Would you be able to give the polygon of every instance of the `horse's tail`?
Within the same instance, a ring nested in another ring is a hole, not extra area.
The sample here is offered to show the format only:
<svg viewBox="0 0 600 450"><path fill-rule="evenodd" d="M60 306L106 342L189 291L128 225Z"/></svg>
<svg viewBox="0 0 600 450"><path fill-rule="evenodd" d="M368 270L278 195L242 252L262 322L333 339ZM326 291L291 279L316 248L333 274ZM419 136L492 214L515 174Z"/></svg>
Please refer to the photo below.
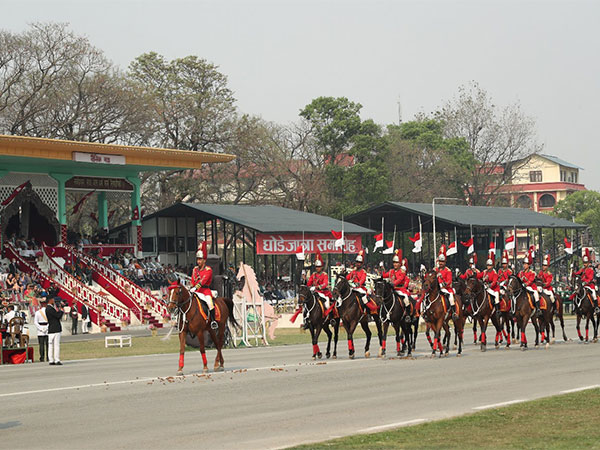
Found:
<svg viewBox="0 0 600 450"><path fill-rule="evenodd" d="M234 303L232 299L228 298L223 298L224 302L228 308L229 309L229 313L228 317L230 322L238 329L241 329L241 327L236 320L234 316Z"/></svg>

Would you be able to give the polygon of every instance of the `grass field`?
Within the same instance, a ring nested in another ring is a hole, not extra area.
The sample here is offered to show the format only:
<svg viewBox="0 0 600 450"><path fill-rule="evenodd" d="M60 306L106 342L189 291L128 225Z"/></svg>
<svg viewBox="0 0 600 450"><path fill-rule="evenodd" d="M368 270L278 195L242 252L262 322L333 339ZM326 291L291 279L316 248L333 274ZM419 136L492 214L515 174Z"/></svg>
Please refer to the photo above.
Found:
<svg viewBox="0 0 600 450"><path fill-rule="evenodd" d="M532 401L501 408L488 410L455 418L443 420L372 434L357 435L319 443L295 447L299 449L407 449L423 448L432 449L477 448L500 449L512 448L541 449L600 449L600 389L594 389Z"/></svg>

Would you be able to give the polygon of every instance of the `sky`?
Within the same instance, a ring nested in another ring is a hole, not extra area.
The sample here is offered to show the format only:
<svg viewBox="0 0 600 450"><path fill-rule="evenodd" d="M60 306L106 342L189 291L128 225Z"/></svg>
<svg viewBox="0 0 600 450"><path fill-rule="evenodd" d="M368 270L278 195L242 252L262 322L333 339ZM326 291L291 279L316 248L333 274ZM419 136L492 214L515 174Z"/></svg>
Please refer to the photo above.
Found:
<svg viewBox="0 0 600 450"><path fill-rule="evenodd" d="M400 102L402 121L410 120L419 112L431 113L458 94L459 86L476 80L499 107L519 102L524 113L536 119L538 139L544 146L543 153L555 155L584 168L579 178L589 189L600 190L600 159L596 145L600 99L600 1L422 0L417 1L291 0L253 1L120 0L116 1L80 0L1 0L0 28L20 32L31 22L68 22L76 33L85 35L115 63L124 69L138 55L152 50L170 59L194 54L213 62L226 75L240 111L282 124L298 120L298 111L317 96L343 96L363 105L361 116L383 124L398 123Z"/></svg>

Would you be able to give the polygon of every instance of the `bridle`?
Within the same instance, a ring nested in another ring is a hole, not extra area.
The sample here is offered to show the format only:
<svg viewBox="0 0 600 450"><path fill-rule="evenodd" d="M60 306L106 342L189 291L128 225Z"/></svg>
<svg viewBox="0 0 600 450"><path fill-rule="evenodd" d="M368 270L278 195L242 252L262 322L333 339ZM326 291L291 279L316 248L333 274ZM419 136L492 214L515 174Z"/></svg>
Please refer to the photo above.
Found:
<svg viewBox="0 0 600 450"><path fill-rule="evenodd" d="M431 289L432 291L433 287L430 282L426 290L425 283L430 280L425 279L423 282L423 291L425 292L424 299L423 303L424 307L423 313L427 313L433 304L441 298L441 290L438 283L437 281L437 276L432 272L430 272L425 275L425 277L433 273L435 282L438 284L437 296L433 300L429 300Z"/></svg>
<svg viewBox="0 0 600 450"><path fill-rule="evenodd" d="M179 281L174 281L167 287L170 292L169 297L169 301L166 308L170 311L176 310L173 315L178 317L177 323L177 330L179 334L183 332L187 321L187 315L191 309L192 301L192 295L188 293L189 294L187 299L181 302L177 301L177 303L173 298L176 292L178 295L178 301L184 287ZM188 305L184 311L183 307L187 303Z"/></svg>
<svg viewBox="0 0 600 450"><path fill-rule="evenodd" d="M317 301L316 297L312 291L311 292L307 285L303 285L299 287L302 290L307 290L310 294L311 299L312 297L312 306L308 307L308 302L305 300L308 300L306 295L299 293L299 301L301 296L305 301L302 302L303 310L303 314L305 317L310 315L317 303Z"/></svg>
<svg viewBox="0 0 600 450"><path fill-rule="evenodd" d="M385 316L382 320L383 323L390 321L390 317L393 310L396 305L396 299L399 303L399 301L391 288L387 295L385 292L387 287L389 286L389 283L382 279L375 282L376 287L375 290L375 297L381 299L382 310L385 311ZM383 285L384 295L377 294L377 285ZM392 298L392 302L391 307L388 308L386 301L390 299L388 298Z"/></svg>
<svg viewBox="0 0 600 450"><path fill-rule="evenodd" d="M339 307L341 307L344 303L346 301L352 296L352 289L351 287L344 278L339 275L338 276L335 286L334 287L333 293L336 294L337 292L337 298L341 297L340 288L339 290L338 286L341 282L345 281L348 286L348 295L341 299L339 303Z"/></svg>
<svg viewBox="0 0 600 450"><path fill-rule="evenodd" d="M472 279L477 287L476 291L467 284L465 289L465 293L463 295L465 299L469 300L471 304L473 309L473 314L472 312L473 317L477 316L485 304L485 295L484 293L482 302L478 304L477 301L478 296L483 292L484 292L483 287L474 277L470 277L468 281ZM466 289L470 290L466 293ZM477 309L474 308L477 307Z"/></svg>

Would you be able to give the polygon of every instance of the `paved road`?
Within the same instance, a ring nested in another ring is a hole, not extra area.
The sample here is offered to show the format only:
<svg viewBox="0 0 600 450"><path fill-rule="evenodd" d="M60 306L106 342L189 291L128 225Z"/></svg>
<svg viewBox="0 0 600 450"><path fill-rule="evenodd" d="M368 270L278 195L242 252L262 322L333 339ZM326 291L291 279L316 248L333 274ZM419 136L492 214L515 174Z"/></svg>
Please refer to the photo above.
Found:
<svg viewBox="0 0 600 450"><path fill-rule="evenodd" d="M177 355L155 355L66 362L61 368L42 364L0 367L0 437L3 448L50 449L57 448L245 448L276 448L357 433L374 431L462 414L501 404L537 398L597 384L600 374L600 344L558 343L548 349L481 351L468 344L464 356L430 360L421 335L419 352L414 360L363 358L348 361L344 345L339 359L316 363L310 360L310 345L230 350L225 351L227 372L200 377L201 359L197 353L188 354L185 377L166 378L175 374Z"/></svg>

